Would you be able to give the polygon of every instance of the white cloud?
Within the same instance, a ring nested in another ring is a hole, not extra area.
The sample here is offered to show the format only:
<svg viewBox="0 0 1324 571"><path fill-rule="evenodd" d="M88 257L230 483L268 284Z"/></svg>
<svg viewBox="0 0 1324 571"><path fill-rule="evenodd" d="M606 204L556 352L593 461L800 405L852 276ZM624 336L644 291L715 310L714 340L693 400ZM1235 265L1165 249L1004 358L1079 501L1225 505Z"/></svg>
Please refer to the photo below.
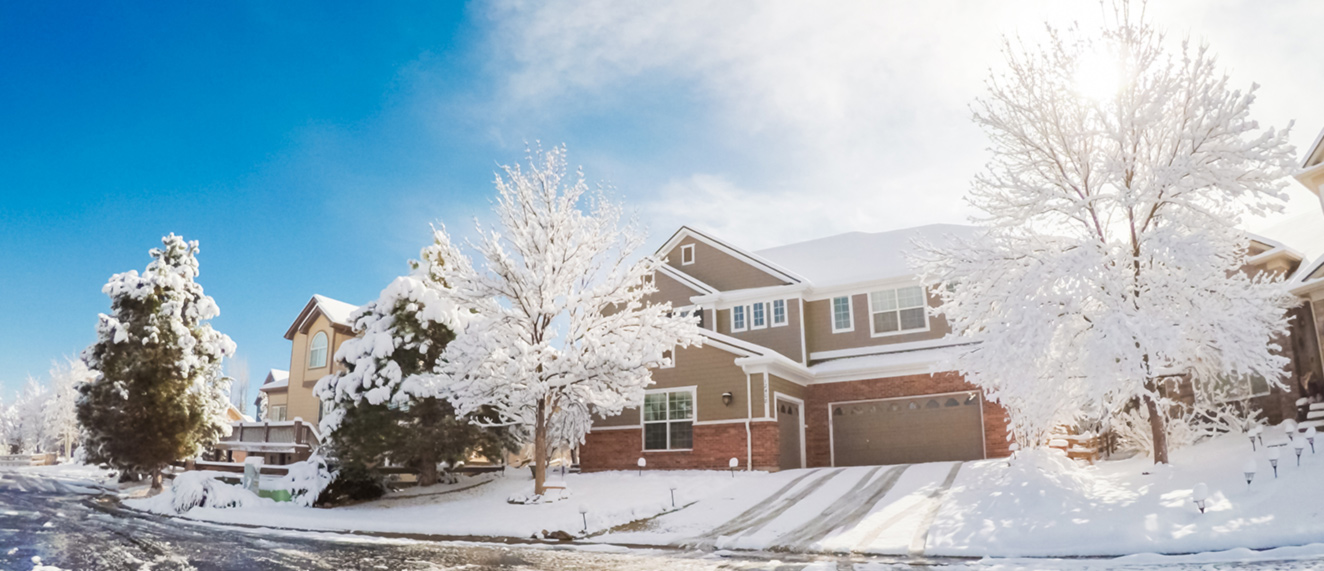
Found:
<svg viewBox="0 0 1324 571"><path fill-rule="evenodd" d="M985 138L971 123L968 104L979 95L989 68L1001 65L1000 40L1003 34L1037 35L1046 19L1057 25L1097 20L1099 5L1092 2L708 2L682 0L666 2L499 2L487 11L495 27L490 39L504 67L502 106L553 115L569 107L591 107L642 85L665 85L698 99L709 122L693 144L733 158L725 170L671 161L672 173L649 180L615 180L623 188L634 188L661 235L680 223L695 223L752 248L851 230L877 230L938 221L962 222L968 212L960 198L984 160ZM1207 39L1230 67L1235 83L1263 82L1259 107L1264 124L1284 125L1291 116L1304 119L1295 138L1304 146L1324 123L1324 110L1309 107L1324 89L1324 81L1312 57L1321 4L1304 2L1267 9L1260 3L1158 2L1152 8L1160 25Z"/></svg>

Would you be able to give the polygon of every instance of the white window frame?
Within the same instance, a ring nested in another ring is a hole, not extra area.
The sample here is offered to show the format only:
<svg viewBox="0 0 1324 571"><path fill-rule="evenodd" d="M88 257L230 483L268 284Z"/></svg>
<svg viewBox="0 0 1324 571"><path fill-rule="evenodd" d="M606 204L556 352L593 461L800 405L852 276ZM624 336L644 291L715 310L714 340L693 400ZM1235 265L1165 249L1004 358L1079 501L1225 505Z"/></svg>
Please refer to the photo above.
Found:
<svg viewBox="0 0 1324 571"><path fill-rule="evenodd" d="M730 327L732 332L740 332L747 331L749 327L749 312L747 306L738 305L732 307L730 311ZM741 314L741 323L739 327L737 327L737 318L736 320L737 309Z"/></svg>
<svg viewBox="0 0 1324 571"><path fill-rule="evenodd" d="M329 360L329 336L323 331L319 331L310 339L308 353L308 369L317 369L327 367ZM324 346L321 348L322 352L322 359L320 364L315 364L313 360L314 354L317 349L316 345L319 338L323 340Z"/></svg>
<svg viewBox="0 0 1324 571"><path fill-rule="evenodd" d="M908 285L872 291L865 296L868 304L870 333L873 338L893 336L898 335L928 332L931 328L928 312L928 306L927 293L922 286ZM924 319L924 324L923 328L905 329L889 332L877 332L875 328L874 315L878 313L896 312L898 316L898 327L900 327L900 312L904 309L915 309L916 307L921 308ZM875 293L892 292L895 299L899 290L912 287L919 287L921 295L921 306L901 308L898 302L896 309L880 311L875 311L873 305L873 297Z"/></svg>
<svg viewBox="0 0 1324 571"><path fill-rule="evenodd" d="M681 246L681 266L691 265L695 263L695 244L687 244Z"/></svg>
<svg viewBox="0 0 1324 571"><path fill-rule="evenodd" d="M829 298L830 320L833 334L851 332L854 330L853 301L853 296L849 295L845 295ZM848 328L837 328L837 318L836 304L838 299L845 299L848 319Z"/></svg>
<svg viewBox="0 0 1324 571"><path fill-rule="evenodd" d="M789 320L788 305L784 299L779 300L775 300L769 303L769 318L771 327L779 327L789 325ZM779 302L782 307L782 319L779 323L776 319L776 306Z"/></svg>
<svg viewBox="0 0 1324 571"><path fill-rule="evenodd" d="M287 405L270 405L268 408L268 416L267 421L272 422L282 422L286 421L288 413ZM275 414L278 412L279 410L279 414Z"/></svg>
<svg viewBox="0 0 1324 571"><path fill-rule="evenodd" d="M667 405L668 419L660 421L646 421L646 405L641 404L640 408L641 438L641 451L648 453L677 452L693 451L694 437L693 430L697 423L697 386L692 386L645 390L645 400L649 394L665 394L685 392L689 393L691 398L691 417L687 419L670 419L669 395L667 399ZM691 448L671 448L670 435L670 424L674 422L683 422L687 420L691 425ZM648 424L663 424L667 426L667 447L663 449L648 449L646 438Z"/></svg>
<svg viewBox="0 0 1324 571"><path fill-rule="evenodd" d="M659 368L664 369L669 369L675 367L676 357L676 351L674 345L673 348L668 350L663 351L662 357L665 359L669 358L670 362L669 364L664 364L659 366Z"/></svg>
<svg viewBox="0 0 1324 571"><path fill-rule="evenodd" d="M747 306L747 311L749 318L749 330L768 328L769 320L769 307L763 302L759 302ZM762 310L763 322L761 325L756 321L755 316L758 310Z"/></svg>

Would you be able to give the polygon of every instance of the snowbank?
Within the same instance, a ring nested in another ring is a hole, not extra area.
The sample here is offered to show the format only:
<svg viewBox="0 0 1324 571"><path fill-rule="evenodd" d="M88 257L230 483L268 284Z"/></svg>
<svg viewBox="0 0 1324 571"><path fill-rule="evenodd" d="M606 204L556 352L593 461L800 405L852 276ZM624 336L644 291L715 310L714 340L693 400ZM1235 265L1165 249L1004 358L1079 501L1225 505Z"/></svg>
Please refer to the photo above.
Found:
<svg viewBox="0 0 1324 571"><path fill-rule="evenodd" d="M191 471L179 474L173 479L169 488L152 497L125 500L124 504L132 508L154 513L170 515L188 513L193 510L202 508L219 509L227 509L256 506L274 502L268 499L262 498L238 486L227 484L215 479L220 473L207 471Z"/></svg>
<svg viewBox="0 0 1324 571"><path fill-rule="evenodd" d="M1101 463L1095 467L1081 467L1050 451L1026 453L1015 461L987 460L964 465L929 532L927 554L939 556L1103 556L1139 553L1189 553L1240 548L1261 549L1318 542L1324 535L1324 491L1318 486L1324 479L1324 448L1316 455L1306 448L1299 469L1291 446L1280 448L1279 477L1275 480L1264 445L1254 452L1245 436L1229 435L1172 453L1172 466L1155 466L1146 458ZM1192 500L1194 488L1204 482L1209 490L1206 512L1202 515ZM1244 466L1253 458L1258 469L1250 486L1245 481Z"/></svg>
<svg viewBox="0 0 1324 571"><path fill-rule="evenodd" d="M433 487L441 490L433 495L429 489L409 491L409 495L390 495L377 501L329 509L311 508L265 500L231 509L196 507L184 514L190 518L219 523L260 524L264 526L326 531L360 531L489 537L531 537L545 530L576 534L593 533L672 510L671 489L674 485L676 507L722 495L738 488L757 485L768 474L716 471L634 472L608 472L568 475L562 480L554 475L549 485L564 485L570 494L568 500L532 505L508 504L508 498L532 492L532 479L528 470L507 470L504 476L463 477L457 484ZM150 509L149 500L126 500L128 506L137 509Z"/></svg>

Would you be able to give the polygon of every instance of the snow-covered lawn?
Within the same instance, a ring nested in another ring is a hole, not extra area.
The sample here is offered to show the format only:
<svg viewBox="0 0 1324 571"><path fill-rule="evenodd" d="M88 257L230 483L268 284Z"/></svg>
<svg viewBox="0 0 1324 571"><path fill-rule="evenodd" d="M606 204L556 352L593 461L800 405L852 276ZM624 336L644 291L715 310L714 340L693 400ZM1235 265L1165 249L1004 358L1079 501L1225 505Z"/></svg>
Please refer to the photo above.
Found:
<svg viewBox="0 0 1324 571"><path fill-rule="evenodd" d="M928 553L934 555L1046 556L1200 552L1245 547L1255 549L1319 542L1324 536L1324 442L1317 442L1318 455L1306 448L1299 469L1291 446L1280 448L1279 475L1275 480L1264 445L1253 454L1248 438L1229 434L1173 453L1171 467L1155 466L1146 458L1100 463L1097 467L1075 468L1059 457L1044 455L1008 464L1005 460L967 463L954 483L929 534ZM1192 500L1192 491L1199 482L1208 485L1207 512L1201 515ZM1257 473L1248 487L1242 471L1250 458L1256 459Z"/></svg>
<svg viewBox="0 0 1324 571"><path fill-rule="evenodd" d="M563 483L569 491L568 499L539 505L517 505L506 502L511 496L532 494L532 481L530 471L510 469L501 477L479 476L461 479L459 483L394 494L377 501L330 509L308 508L266 500L241 508L218 509L202 507L189 510L184 517L220 523L233 523L314 530L433 534L453 536L530 537L544 530L581 534L586 520L590 534L671 510L671 487L675 486L676 507L701 501L737 488L755 487L770 475L760 472L730 474L719 471L632 472L610 472L566 475ZM161 513L168 511L168 498L127 499L124 504L131 508ZM549 484L562 485L558 475Z"/></svg>

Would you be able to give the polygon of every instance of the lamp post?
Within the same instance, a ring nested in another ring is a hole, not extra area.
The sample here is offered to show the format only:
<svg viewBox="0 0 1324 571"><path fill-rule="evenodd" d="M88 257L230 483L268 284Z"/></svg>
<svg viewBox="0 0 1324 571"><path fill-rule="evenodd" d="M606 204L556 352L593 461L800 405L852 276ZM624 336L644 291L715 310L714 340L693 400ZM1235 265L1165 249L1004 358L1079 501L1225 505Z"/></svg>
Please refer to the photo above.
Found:
<svg viewBox="0 0 1324 571"><path fill-rule="evenodd" d="M1273 468L1275 480L1277 477L1277 471L1278 461L1280 457L1280 453L1279 448L1275 447L1271 447L1268 454L1270 463Z"/></svg>
<svg viewBox="0 0 1324 571"><path fill-rule="evenodd" d="M639 475L642 476L642 471L646 466L647 463L645 457L640 457L637 462L637 465L639 469Z"/></svg>
<svg viewBox="0 0 1324 571"><path fill-rule="evenodd" d="M1309 444L1313 455L1315 452L1315 439L1317 432L1316 428L1313 426L1308 426L1305 432L1305 437Z"/></svg>
<svg viewBox="0 0 1324 571"><path fill-rule="evenodd" d="M737 457L732 457L729 461L728 465L730 469L732 477L734 478L734 473L736 469L739 465L739 461Z"/></svg>
<svg viewBox="0 0 1324 571"><path fill-rule="evenodd" d="M1202 514L1205 512L1208 493L1207 485L1202 482L1196 485L1193 490L1192 499Z"/></svg>
<svg viewBox="0 0 1324 571"><path fill-rule="evenodd" d="M1244 466L1243 470L1248 487L1249 487L1257 471L1257 464L1254 458L1248 459Z"/></svg>

